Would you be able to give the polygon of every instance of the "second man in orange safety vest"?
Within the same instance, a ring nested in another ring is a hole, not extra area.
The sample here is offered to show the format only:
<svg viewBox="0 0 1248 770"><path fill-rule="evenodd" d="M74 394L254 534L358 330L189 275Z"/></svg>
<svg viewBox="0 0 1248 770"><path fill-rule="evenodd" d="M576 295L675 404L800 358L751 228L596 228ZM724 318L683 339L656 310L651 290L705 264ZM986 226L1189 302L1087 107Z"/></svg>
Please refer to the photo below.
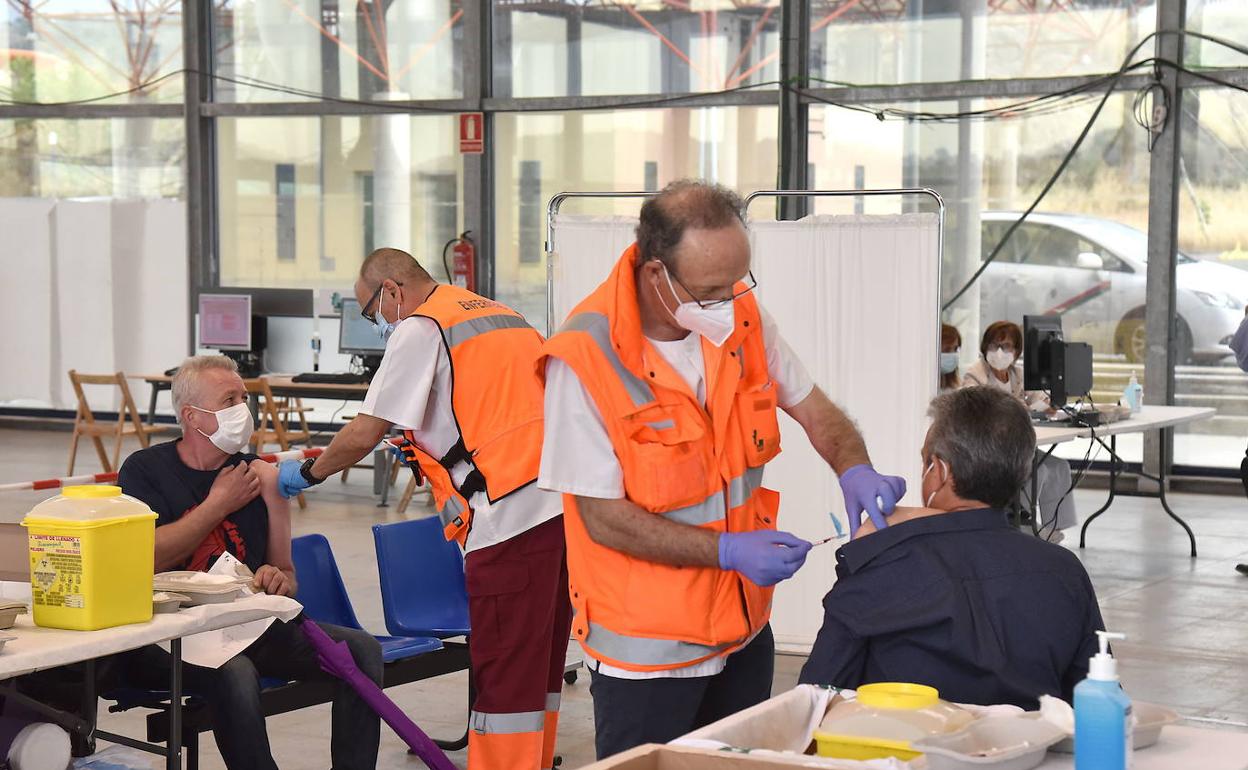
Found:
<svg viewBox="0 0 1248 770"><path fill-rule="evenodd" d="M368 456L394 426L406 437L405 459L428 479L446 537L463 545L471 627L470 654L477 694L470 713L468 770L551 770L570 621L561 499L536 487L542 440L542 383L536 367L543 339L519 314L504 305L452 285L437 284L407 252L381 248L366 257L354 290L363 314L377 325L387 347L359 415L339 431L320 458L284 464L280 474L283 495L291 496Z"/></svg>
<svg viewBox="0 0 1248 770"><path fill-rule="evenodd" d="M803 563L811 544L777 528L779 494L762 486L764 466L781 451L776 409L783 409L803 427L816 449L840 476L853 525L866 509L880 527L906 489L901 478L881 476L872 469L862 438L850 420L818 389L752 294L751 256L742 200L722 187L696 182L673 184L642 207L636 242L625 251L604 283L579 305L545 346L545 434L539 486L563 493L574 634L589 657L599 759L647 742L664 742L768 698L773 681L774 645L769 623L773 585L793 575Z"/></svg>

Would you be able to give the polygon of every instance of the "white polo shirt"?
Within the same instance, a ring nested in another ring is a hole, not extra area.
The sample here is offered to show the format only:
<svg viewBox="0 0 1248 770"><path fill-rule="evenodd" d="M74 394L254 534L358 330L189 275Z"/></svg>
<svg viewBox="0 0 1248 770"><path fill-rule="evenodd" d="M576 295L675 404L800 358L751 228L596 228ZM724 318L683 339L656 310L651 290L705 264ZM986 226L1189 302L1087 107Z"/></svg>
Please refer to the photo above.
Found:
<svg viewBox="0 0 1248 770"><path fill-rule="evenodd" d="M411 430L420 447L436 458L444 456L460 438L452 410L450 360L437 324L429 318L411 317L400 322L388 340L381 364L369 387L361 412L386 421L403 430ZM468 500L474 514L465 549L469 552L500 543L549 520L562 512L562 502L559 495L530 484L491 504L485 492L479 492ZM467 462L460 462L449 471L456 485L462 484L472 467Z"/></svg>
<svg viewBox="0 0 1248 770"><path fill-rule="evenodd" d="M543 489L602 499L622 499L625 495L622 466L616 456L600 412L572 368L558 359L549 358L546 365L545 428L539 485ZM805 367L779 333L773 318L759 305L769 373L776 385L779 406L786 409L800 403L813 391L814 383ZM690 333L684 339L673 341L648 340L656 350L686 382L704 407L706 398L705 367L699 334ZM688 667L650 672L630 671L588 659L586 665L602 674L625 679L684 678L716 675L723 670L726 658L718 657Z"/></svg>

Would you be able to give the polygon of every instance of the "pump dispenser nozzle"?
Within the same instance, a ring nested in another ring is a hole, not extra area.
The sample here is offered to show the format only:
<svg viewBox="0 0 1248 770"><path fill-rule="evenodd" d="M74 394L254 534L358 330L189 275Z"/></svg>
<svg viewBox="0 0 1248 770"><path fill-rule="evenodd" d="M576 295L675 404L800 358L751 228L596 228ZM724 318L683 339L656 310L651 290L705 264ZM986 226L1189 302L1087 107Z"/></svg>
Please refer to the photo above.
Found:
<svg viewBox="0 0 1248 770"><path fill-rule="evenodd" d="M1109 643L1111 639L1126 640L1126 634L1098 630L1096 632L1099 644L1099 652L1090 659L1088 678L1100 681L1117 681L1116 661L1109 652Z"/></svg>

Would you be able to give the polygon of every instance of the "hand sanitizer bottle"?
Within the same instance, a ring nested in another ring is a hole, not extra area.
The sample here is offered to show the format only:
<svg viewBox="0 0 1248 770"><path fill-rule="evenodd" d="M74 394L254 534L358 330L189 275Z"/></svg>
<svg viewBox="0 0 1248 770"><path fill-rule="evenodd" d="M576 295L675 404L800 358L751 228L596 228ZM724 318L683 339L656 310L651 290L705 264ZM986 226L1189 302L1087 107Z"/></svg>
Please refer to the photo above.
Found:
<svg viewBox="0 0 1248 770"><path fill-rule="evenodd" d="M1075 735L1075 770L1126 770L1131 766L1133 721L1131 702L1119 684L1115 660L1109 653L1109 639L1126 639L1124 634L1097 631L1100 651L1091 658L1087 678L1078 684L1074 691Z"/></svg>
<svg viewBox="0 0 1248 770"><path fill-rule="evenodd" d="M1142 405L1143 389L1139 382L1135 371L1133 370L1131 374L1129 382L1125 388L1123 394L1123 403L1130 408L1131 413L1138 413L1141 409Z"/></svg>

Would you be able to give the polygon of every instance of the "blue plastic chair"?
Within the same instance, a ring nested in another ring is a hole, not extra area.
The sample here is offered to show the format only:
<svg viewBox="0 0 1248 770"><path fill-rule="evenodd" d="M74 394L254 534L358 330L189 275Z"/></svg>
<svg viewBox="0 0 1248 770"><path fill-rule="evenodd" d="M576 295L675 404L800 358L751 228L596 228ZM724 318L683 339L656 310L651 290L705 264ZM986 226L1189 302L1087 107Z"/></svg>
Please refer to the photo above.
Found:
<svg viewBox="0 0 1248 770"><path fill-rule="evenodd" d="M298 583L297 599L304 607L305 614L313 620L343 627L363 630L356 617L328 540L321 533L292 538L292 555ZM402 635L375 637L381 645L385 663L400 660L442 649L441 641L426 634L406 634Z"/></svg>
<svg viewBox="0 0 1248 770"><path fill-rule="evenodd" d="M385 622L389 634L409 636L432 636L441 639L469 635L470 629L463 559L458 545L445 539L440 521L435 517L373 526Z"/></svg>

